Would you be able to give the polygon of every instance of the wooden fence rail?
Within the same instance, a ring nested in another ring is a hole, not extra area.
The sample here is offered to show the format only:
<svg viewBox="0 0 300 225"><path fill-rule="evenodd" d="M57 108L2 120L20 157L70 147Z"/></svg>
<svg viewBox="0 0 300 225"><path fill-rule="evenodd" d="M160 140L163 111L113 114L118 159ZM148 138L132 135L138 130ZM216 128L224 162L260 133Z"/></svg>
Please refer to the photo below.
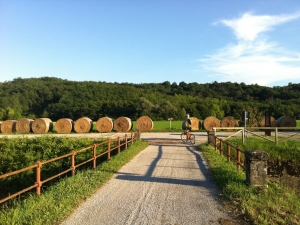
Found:
<svg viewBox="0 0 300 225"><path fill-rule="evenodd" d="M244 151L243 151L238 147L232 145L228 142L226 142L222 139L214 135L215 140L214 143L215 150L220 152L220 155L226 155L228 163L229 162L234 161L234 164L235 162L237 166L237 170L240 170L242 167L244 170L246 169L244 164L241 160L241 153L244 154ZM234 157L231 153L231 148L237 149L236 150L236 156ZM226 150L224 150L224 144L228 145L227 146Z"/></svg>
<svg viewBox="0 0 300 225"><path fill-rule="evenodd" d="M131 133L129 138L127 133L122 137L118 136L117 138L113 139L109 139L105 141L79 150L73 151L70 153L54 158L48 160L43 162L36 162L35 164L22 169L1 175L0 174L0 179L7 178L14 175L19 174L32 169L36 169L36 180L34 184L20 191L6 197L0 200L0 204L26 192L35 188L37 195L41 195L41 189L43 184L60 176L69 172L73 175L75 174L75 169L89 162L93 162L93 169L95 169L97 165L97 158L107 154L107 160L110 160L112 151L117 150L118 155L121 151L121 146L124 146L127 150L128 144L132 144L139 139L140 135L139 131ZM71 166L69 169L59 172L61 173L56 174L51 177L44 180L41 179L42 166L56 161L65 158L69 157L71 162ZM89 150L93 148L93 153L91 157L85 161L80 163L76 165L76 160L75 162L76 154ZM107 150L97 155L97 147L102 145L107 145Z"/></svg>

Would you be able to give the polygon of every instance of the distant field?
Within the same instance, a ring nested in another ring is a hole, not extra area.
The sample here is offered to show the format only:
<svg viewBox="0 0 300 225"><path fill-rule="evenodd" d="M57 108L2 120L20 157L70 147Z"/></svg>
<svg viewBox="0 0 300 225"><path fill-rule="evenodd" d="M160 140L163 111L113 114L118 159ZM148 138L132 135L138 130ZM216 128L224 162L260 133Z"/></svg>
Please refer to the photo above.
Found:
<svg viewBox="0 0 300 225"><path fill-rule="evenodd" d="M182 122L184 121L171 121L171 124L170 121L153 121L154 126L152 131L182 131ZM133 121L133 129L136 129L136 121Z"/></svg>

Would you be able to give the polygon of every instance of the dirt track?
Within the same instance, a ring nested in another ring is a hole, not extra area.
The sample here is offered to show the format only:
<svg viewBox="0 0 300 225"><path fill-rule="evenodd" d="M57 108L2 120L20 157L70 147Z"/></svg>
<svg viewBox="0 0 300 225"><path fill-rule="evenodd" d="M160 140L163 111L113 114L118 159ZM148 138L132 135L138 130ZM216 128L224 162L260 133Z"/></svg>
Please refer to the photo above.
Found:
<svg viewBox="0 0 300 225"><path fill-rule="evenodd" d="M211 179L211 175L205 160L199 151L196 151L196 146L185 144L180 140L180 133L142 133L141 138L150 142L152 144L144 150L132 160L118 171L115 175L105 186L101 188L66 220L62 223L63 225L78 224L163 224L195 224L199 225L204 224L219 224L218 220L224 218L229 219L227 214L220 211L220 205L216 198L218 198L219 191ZM196 135L197 144L208 140L206 133Z"/></svg>

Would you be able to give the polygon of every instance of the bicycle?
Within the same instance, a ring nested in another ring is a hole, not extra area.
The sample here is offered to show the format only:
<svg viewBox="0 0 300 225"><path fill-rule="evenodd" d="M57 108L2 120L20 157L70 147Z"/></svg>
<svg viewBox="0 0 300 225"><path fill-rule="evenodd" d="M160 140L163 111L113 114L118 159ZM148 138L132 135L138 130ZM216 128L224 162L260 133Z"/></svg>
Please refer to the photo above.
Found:
<svg viewBox="0 0 300 225"><path fill-rule="evenodd" d="M190 130L186 129L188 130L186 130L182 133L181 134L181 140L185 143L190 142L190 144L195 144L195 135L190 132Z"/></svg>

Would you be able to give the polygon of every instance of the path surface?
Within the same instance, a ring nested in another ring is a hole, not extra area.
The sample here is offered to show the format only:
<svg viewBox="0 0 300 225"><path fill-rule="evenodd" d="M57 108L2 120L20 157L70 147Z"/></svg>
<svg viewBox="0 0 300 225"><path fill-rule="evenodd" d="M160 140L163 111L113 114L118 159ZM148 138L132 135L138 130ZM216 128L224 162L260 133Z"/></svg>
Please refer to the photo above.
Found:
<svg viewBox="0 0 300 225"><path fill-rule="evenodd" d="M61 225L90 224L88 225L148 224L181 225L186 224L209 225L218 224L218 218L229 218L226 214L220 211L220 206L217 200L219 194L218 190L212 180L211 174L203 157L196 149L196 147L181 142L179 133L142 133L142 139L150 141L151 145L144 150L127 164L121 168L107 184L101 188L90 198L84 203L68 218ZM199 133L195 135L197 143L207 141L206 133Z"/></svg>

